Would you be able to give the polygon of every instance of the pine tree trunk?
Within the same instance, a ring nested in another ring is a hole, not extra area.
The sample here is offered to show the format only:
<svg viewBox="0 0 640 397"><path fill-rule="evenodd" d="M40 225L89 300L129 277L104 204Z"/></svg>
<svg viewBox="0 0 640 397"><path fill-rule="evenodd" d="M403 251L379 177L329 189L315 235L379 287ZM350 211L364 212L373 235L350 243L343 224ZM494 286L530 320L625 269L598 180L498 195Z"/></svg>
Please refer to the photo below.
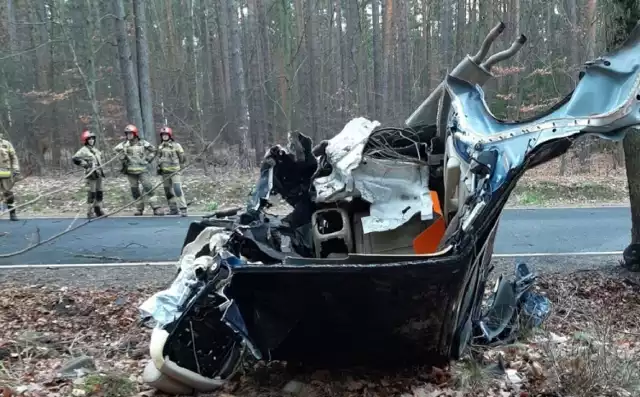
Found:
<svg viewBox="0 0 640 397"><path fill-rule="evenodd" d="M383 53L383 65L382 90L382 118L387 119L390 114L391 91L390 82L392 80L391 71L391 63L393 36L392 32L393 20L393 0L384 0L383 15L383 36L384 40Z"/></svg>
<svg viewBox="0 0 640 397"><path fill-rule="evenodd" d="M292 50L291 47L291 39L293 36L291 32L291 25L288 16L287 2L282 2L280 5L279 24L284 36L281 51L281 57L278 57L278 67L280 72L279 83L280 106L282 114L287 123L283 126L285 131L292 130L293 109L291 89L291 85L293 81L292 63L285 60L290 59Z"/></svg>
<svg viewBox="0 0 640 397"><path fill-rule="evenodd" d="M452 23L453 17L452 6L453 0L441 0L443 8L441 12L441 18L442 28L441 33L442 46L441 44L442 53L441 57L444 68L450 69L452 65Z"/></svg>
<svg viewBox="0 0 640 397"><path fill-rule="evenodd" d="M273 67L273 63L271 53L272 48L269 36L269 21L266 8L266 0L257 0L258 14L258 25L260 41L259 56L260 56L261 74L262 81L264 85L264 90L271 96L275 96L274 83L272 79ZM269 112L267 106L268 102L265 97L265 92L260 92L261 98L264 107L263 111L265 116L264 122L265 130L262 132L264 145L268 147L274 143L274 134L273 132L276 127L276 122L275 115L278 111L274 100L274 105L273 112Z"/></svg>
<svg viewBox="0 0 640 397"><path fill-rule="evenodd" d="M234 116L235 126L240 139L239 146L239 153L243 166L247 167L251 167L251 159L247 152L251 148L249 137L249 126L250 122L245 83L243 61L241 51L241 47L240 28L238 23L237 10L233 0L226 0L226 8L229 25L230 41L229 47L231 52L231 86L234 98L233 105L235 111Z"/></svg>
<svg viewBox="0 0 640 397"><path fill-rule="evenodd" d="M586 13L587 39L587 59L592 61L595 57L596 39L597 13L596 15L597 5L597 0L587 0Z"/></svg>
<svg viewBox="0 0 640 397"><path fill-rule="evenodd" d="M381 93L382 57L380 45L381 32L380 21L380 0L372 0L372 18L373 30L372 28L373 35L372 39L373 67L373 114L378 119L381 115L381 104L382 100Z"/></svg>
<svg viewBox="0 0 640 397"><path fill-rule="evenodd" d="M401 93L401 100L399 108L400 112L399 116L404 117L408 115L405 109L410 108L412 95L411 84L410 63L411 65L409 26L409 2L404 2L400 9L398 22L399 54L399 68L400 82L399 89Z"/></svg>
<svg viewBox="0 0 640 397"><path fill-rule="evenodd" d="M50 50L49 55L50 59L48 73L49 87L51 91L55 92L61 87L61 82L57 75L58 69L56 69L56 60L59 60L61 49L57 44L51 43L49 47ZM57 21L61 19L59 10L61 7L53 0L49 0L49 21L50 37L58 37L56 33L60 31L60 27ZM57 125L60 121L60 109L58 103L53 101L50 118L52 125ZM54 163L59 164L61 156L61 144L51 145L52 159ZM60 133L58 129L49 129L49 142L60 142Z"/></svg>
<svg viewBox="0 0 640 397"><path fill-rule="evenodd" d="M116 30L116 35L118 50L121 75L124 88L128 122L136 125L139 129L143 129L138 87L135 74L130 45L128 40L125 16L125 10L123 0L113 0Z"/></svg>
<svg viewBox="0 0 640 397"><path fill-rule="evenodd" d="M348 112L347 110L349 97L348 93L349 79L350 73L349 75L346 46L346 42L342 24L343 17L342 8L342 0L335 0L336 6L337 23L336 26L338 38L338 42L340 57L341 83L341 106L340 104L341 112L341 118L340 123L344 122L347 117Z"/></svg>
<svg viewBox="0 0 640 397"><path fill-rule="evenodd" d="M315 32L314 23L315 25L314 11L311 0L305 0L306 27L305 32L308 57L308 64L311 66L308 68L309 86L309 104L311 119L311 129L310 134L316 142L320 140L318 124L319 113L317 107L317 100L318 80L317 72L315 67L316 63Z"/></svg>
<svg viewBox="0 0 640 397"><path fill-rule="evenodd" d="M147 34L147 28L145 4L144 0L133 0L135 19L135 24L137 55L137 65L139 85L139 94L142 122L145 139L155 145L156 141L153 113L153 100L151 94L149 62L149 48Z"/></svg>
<svg viewBox="0 0 640 397"><path fill-rule="evenodd" d="M263 85L265 81L263 68L264 64L262 49L262 38L258 24L258 8L256 0L248 0L248 20L250 35L253 40L250 49L249 58L251 61L249 66L251 109L251 118L250 133L256 149L255 156L256 163L260 161L264 154L266 122L267 117L266 112L266 104L264 100L264 89Z"/></svg>
<svg viewBox="0 0 640 397"><path fill-rule="evenodd" d="M103 138L103 134L100 109L96 86L97 77L96 66L96 51L94 41L98 36L96 29L97 20L93 11L95 6L91 0L86 0L86 5L88 13L86 16L87 40L87 53L85 57L87 65L86 78L86 89L91 103L92 113L91 126L93 131L99 138ZM102 139L100 139L100 145L102 145Z"/></svg>
<svg viewBox="0 0 640 397"><path fill-rule="evenodd" d="M230 42L229 32L230 28L227 6L216 6L217 17L218 15L219 38L221 45L221 52L219 55L222 61L223 75L223 85L222 85L225 97L225 114L228 118L234 113L229 108L233 94L231 90L231 74L230 69L231 57L229 44Z"/></svg>
<svg viewBox="0 0 640 397"><path fill-rule="evenodd" d="M12 53L17 51L18 47L17 36L17 30L15 10L14 4L14 0L6 0L6 10L8 18L7 24L8 24L7 28L9 39L9 47Z"/></svg>
<svg viewBox="0 0 640 397"><path fill-rule="evenodd" d="M422 62L420 76L421 85L419 93L422 97L417 99L420 101L427 97L430 92L431 56L430 56L432 49L431 44L431 4L428 2L423 2L421 14L423 19L422 22L423 35L422 36L424 53L420 60L421 64Z"/></svg>
<svg viewBox="0 0 640 397"><path fill-rule="evenodd" d="M359 115L366 115L367 109L367 95L366 86L367 78L366 70L367 68L364 50L365 43L363 31L364 19L360 14L359 2L354 0L349 1L351 12L350 20L353 25L352 52L352 63L355 65L354 70L356 77L357 101Z"/></svg>
<svg viewBox="0 0 640 397"><path fill-rule="evenodd" d="M50 39L47 30L47 22L45 0L37 0L30 3L29 13L32 14L30 18L33 24L34 36L38 38L40 43L45 43ZM48 65L50 61L47 50L47 46L40 45L36 49L36 79L38 90L43 91L48 90L48 82L47 75Z"/></svg>

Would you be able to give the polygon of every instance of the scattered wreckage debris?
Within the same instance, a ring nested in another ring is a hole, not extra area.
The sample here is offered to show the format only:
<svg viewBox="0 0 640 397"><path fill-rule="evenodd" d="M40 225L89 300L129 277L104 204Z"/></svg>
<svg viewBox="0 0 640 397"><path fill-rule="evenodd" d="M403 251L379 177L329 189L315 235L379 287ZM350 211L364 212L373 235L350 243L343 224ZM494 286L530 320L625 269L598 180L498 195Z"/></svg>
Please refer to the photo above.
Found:
<svg viewBox="0 0 640 397"><path fill-rule="evenodd" d="M523 263L516 266L515 281L500 280L492 298L483 306L484 289L492 270L490 263L500 214L513 188L526 170L563 154L580 135L591 133L609 139L622 139L625 128L640 124L640 103L635 99L640 87L640 27L621 48L586 64L577 88L544 114L522 121L497 120L487 108L481 87L491 76L490 66L515 54L527 39L521 35L510 48L483 61L493 40L504 28L502 22L491 31L478 55L464 59L406 122L405 128L390 128L365 118L352 119L338 135L314 147L310 138L298 132L290 133L287 147L276 145L265 154L257 186L245 209L193 223L187 232L176 278L168 289L155 294L140 306L143 317L155 322L150 344L151 361L145 370L144 381L171 394L218 390L248 360L282 360L311 367L442 365L463 355L472 341L492 345L514 339L520 327L540 325L549 312L549 301L530 290L535 277ZM294 209L283 217L267 214L270 195L278 194ZM592 100L594 90L613 93Z"/></svg>
<svg viewBox="0 0 640 397"><path fill-rule="evenodd" d="M528 268L526 264L520 262L516 265L514 281L507 281L501 274L496 283L494 290L487 303L488 308L477 323L478 333L473 339L474 344L493 346L512 343L517 339L521 327L529 329L540 327L550 313L551 303L547 297L531 291L537 277Z"/></svg>

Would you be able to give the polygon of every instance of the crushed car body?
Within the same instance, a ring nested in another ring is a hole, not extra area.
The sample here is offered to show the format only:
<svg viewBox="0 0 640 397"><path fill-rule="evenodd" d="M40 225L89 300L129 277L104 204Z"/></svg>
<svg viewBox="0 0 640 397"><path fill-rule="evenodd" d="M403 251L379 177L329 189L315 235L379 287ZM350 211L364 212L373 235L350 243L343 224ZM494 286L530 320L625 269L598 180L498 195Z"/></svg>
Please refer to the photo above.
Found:
<svg viewBox="0 0 640 397"><path fill-rule="evenodd" d="M460 357L472 340L490 344L513 337L515 317L522 312L537 326L548 312L549 301L529 291L536 277L524 264L517 264L514 282L500 280L490 303L482 305L491 269L491 257L500 214L512 190L525 171L565 153L575 139L586 133L609 139L620 140L628 128L640 125L640 30L638 26L621 48L585 64L577 88L545 113L524 121L497 120L487 107L481 86L490 78L492 65L515 54L527 39L521 35L509 49L485 59L492 41L505 29L501 22L490 32L477 55L466 57L400 128L382 127L379 122L361 118L352 119L337 136L314 146L309 136L291 132L286 146L275 145L266 153L255 190L244 209L215 214L190 225L172 286L151 296L140 308L144 317L155 323L150 343L151 361L145 370L144 381L165 392L185 394L215 390L234 374L246 360L279 360L311 366L389 366L421 364L439 365ZM284 217L267 213L270 195L278 194L294 209Z"/></svg>

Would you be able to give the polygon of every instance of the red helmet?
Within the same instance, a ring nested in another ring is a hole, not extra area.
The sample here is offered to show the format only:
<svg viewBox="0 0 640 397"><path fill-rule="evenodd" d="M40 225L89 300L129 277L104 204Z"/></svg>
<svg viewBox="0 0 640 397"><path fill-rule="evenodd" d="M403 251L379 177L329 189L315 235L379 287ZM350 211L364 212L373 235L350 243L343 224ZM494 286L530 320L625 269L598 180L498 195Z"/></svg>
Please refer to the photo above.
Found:
<svg viewBox="0 0 640 397"><path fill-rule="evenodd" d="M82 134L81 135L81 141L83 144L87 144L86 143L89 138L94 138L96 137L94 133L93 133L88 130L83 130Z"/></svg>
<svg viewBox="0 0 640 397"><path fill-rule="evenodd" d="M172 130L171 128L167 126L163 126L160 130L160 135L165 134L167 134L171 140L172 138L173 140Z"/></svg>
<svg viewBox="0 0 640 397"><path fill-rule="evenodd" d="M132 132L135 137L138 137L138 130L136 126L132 124L130 124L126 126L124 130L125 134L129 132Z"/></svg>

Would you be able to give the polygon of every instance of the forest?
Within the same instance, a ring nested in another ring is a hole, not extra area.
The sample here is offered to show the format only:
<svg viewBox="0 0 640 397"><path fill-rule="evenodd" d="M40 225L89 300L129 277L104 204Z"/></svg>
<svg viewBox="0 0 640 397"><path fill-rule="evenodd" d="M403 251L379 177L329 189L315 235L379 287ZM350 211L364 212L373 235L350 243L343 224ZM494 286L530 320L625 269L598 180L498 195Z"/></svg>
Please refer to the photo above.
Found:
<svg viewBox="0 0 640 397"><path fill-rule="evenodd" d="M185 223L168 217L132 221L123 217L133 209L130 184L116 165L113 149L122 139L126 124L135 124L145 139L157 145L159 129L167 124L187 152L188 169L180 170L189 213L198 217L239 206L256 189L257 169L271 145L284 144L290 132L298 131L318 141L336 136L351 119L362 116L388 126L399 126L466 55L475 53L488 31L502 20L507 27L492 46L492 53L508 48L521 33L528 39L517 55L491 69L495 77L482 87L494 116L514 120L532 117L554 105L574 89L584 64L618 46L640 19L640 0L0 0L0 134L11 140L19 156L22 176L15 185L16 204L23 222L3 223L0 237L0 355L0 396L160 396L142 377L149 363L151 330L141 325L139 305L176 277L175 262L148 262L171 259L183 239ZM214 395L463 397L604 396L628 397L640 395L640 161L640 131L617 142L588 137L574 143L565 155L529 170L509 196L511 228L491 260L491 275L513 273L513 263L529 263L539 274L534 291L549 298L548 317L534 328L513 327L518 338L505 345L482 346L470 342L469 354L443 368L419 366L388 374L364 369L304 371L278 363L248 365ZM70 159L81 145L80 134L87 128L97 135L97 146L112 163L105 171L104 196L106 219L79 221L87 206L84 170ZM400 313L396 291L405 293L405 284L395 283L388 298L368 306ZM422 316L415 329L427 329L432 318ZM342 282L361 297L369 297L354 283ZM161 187L156 191L162 206L169 197ZM323 290L322 299L346 306ZM622 205L626 208L592 209L596 205ZM150 177L157 189L164 181L155 174ZM195 365L199 367L194 338L191 342ZM281 199L272 210L278 213L286 203ZM443 300L431 299L428 303L444 308ZM367 331L385 326L369 321ZM487 284L484 296L488 299L493 285ZM377 289L387 291L387 279ZM626 222L630 205L631 228Z"/></svg>
<svg viewBox="0 0 640 397"><path fill-rule="evenodd" d="M284 140L288 131L298 130L317 140L336 135L350 118L364 116L387 125L399 125L466 54L475 51L487 31L501 20L507 27L494 46L497 50L507 48L520 32L527 36L527 43L517 56L492 70L497 77L484 87L492 111L499 117L515 119L532 116L554 104L573 89L582 63L604 53L612 39L616 15L622 14L618 3L600 0L357 0L156 0L2 0L0 12L0 129L11 138L29 175L39 175L71 167L70 155L78 148L80 131L88 126L99 135L98 146L109 151L122 136L124 125L134 122L150 142L155 143L158 128L167 123L191 153L197 153L218 136L214 150L208 151L203 166L236 163L254 167L270 145ZM614 168L623 165L622 144L585 140L572 155L584 163L594 151L606 153ZM567 165L564 157L559 174Z"/></svg>

